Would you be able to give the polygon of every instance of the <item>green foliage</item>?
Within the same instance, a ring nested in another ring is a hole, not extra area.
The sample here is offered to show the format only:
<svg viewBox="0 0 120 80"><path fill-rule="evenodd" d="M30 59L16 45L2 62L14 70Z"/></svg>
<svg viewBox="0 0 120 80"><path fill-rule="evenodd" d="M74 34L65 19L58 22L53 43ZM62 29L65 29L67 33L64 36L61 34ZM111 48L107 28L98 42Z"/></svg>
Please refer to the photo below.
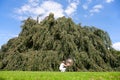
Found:
<svg viewBox="0 0 120 80"><path fill-rule="evenodd" d="M0 69L3 70L17 70L38 71L36 70L43 71L58 71L58 68L61 60L64 60L68 58L73 58L74 62L73 66L67 68L68 71L112 71L117 70L115 71L120 71L120 57L119 52L115 51L111 46L111 41L109 36L108 33L100 29L93 27L89 27L87 26L83 27L74 23L71 18L67 18L63 17L56 19L54 18L54 14L51 13L51 14L44 19L44 20L39 23L35 20L31 18L28 18L28 19L24 21L23 25L21 26L22 30L18 37L9 40L7 44L3 45L0 51Z"/></svg>

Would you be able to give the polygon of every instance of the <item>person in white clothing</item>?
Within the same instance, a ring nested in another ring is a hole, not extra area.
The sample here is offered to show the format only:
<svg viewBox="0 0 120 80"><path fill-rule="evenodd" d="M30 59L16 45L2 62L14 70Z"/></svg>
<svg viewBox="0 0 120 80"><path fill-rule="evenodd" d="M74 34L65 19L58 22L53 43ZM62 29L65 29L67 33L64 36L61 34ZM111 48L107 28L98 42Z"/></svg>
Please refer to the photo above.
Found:
<svg viewBox="0 0 120 80"><path fill-rule="evenodd" d="M65 72L66 70L66 68L67 64L66 66L65 61L62 61L62 62L59 67L59 69L61 72Z"/></svg>

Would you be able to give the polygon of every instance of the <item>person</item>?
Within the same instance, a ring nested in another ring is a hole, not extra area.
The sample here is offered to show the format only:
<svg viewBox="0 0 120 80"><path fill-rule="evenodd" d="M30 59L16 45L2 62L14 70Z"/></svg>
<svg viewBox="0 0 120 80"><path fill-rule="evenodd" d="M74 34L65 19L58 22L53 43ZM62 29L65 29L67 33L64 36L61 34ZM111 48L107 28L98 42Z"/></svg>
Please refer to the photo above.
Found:
<svg viewBox="0 0 120 80"><path fill-rule="evenodd" d="M66 70L67 64L66 66L65 61L62 61L59 67L59 69L61 72L65 72Z"/></svg>

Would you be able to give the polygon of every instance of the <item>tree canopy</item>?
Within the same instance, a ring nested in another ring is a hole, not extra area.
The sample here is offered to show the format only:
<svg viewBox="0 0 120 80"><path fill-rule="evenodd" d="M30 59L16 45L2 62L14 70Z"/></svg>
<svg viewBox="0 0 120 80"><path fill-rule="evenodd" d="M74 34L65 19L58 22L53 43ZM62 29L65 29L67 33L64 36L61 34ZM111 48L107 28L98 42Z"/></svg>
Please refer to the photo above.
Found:
<svg viewBox="0 0 120 80"><path fill-rule="evenodd" d="M52 13L39 23L38 22L38 21L31 18L27 18L29 19L23 21L24 25L21 25L22 30L19 35L20 36L11 39L5 44L2 47L0 51L0 70L28 70L37 71L35 70L44 71L58 71L58 66L59 68L60 61L64 60L68 58L72 58L74 62L73 66L67 68L68 71L120 71L120 52L115 50L111 47L111 41L109 36L108 33L102 30L95 27L83 26L74 23L71 18L61 17L57 19L54 18L54 13L53 15Z"/></svg>

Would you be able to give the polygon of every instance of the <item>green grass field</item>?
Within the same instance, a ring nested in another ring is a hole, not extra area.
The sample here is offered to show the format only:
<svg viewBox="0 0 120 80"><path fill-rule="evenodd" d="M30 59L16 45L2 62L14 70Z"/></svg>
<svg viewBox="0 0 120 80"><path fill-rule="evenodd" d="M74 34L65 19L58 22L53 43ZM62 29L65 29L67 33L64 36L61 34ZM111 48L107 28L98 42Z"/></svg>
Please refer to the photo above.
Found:
<svg viewBox="0 0 120 80"><path fill-rule="evenodd" d="M36 72L32 71L0 71L0 80L120 80L120 72L38 72L34 71Z"/></svg>

